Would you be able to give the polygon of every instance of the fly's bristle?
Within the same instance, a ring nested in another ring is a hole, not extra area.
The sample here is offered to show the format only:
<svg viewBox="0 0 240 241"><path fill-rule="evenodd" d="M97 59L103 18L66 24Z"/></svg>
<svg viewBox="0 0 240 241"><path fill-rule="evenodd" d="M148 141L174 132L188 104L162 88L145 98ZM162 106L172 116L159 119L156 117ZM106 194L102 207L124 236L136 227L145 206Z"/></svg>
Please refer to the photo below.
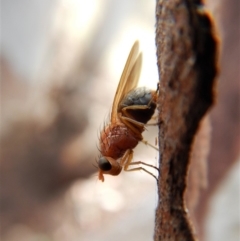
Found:
<svg viewBox="0 0 240 241"><path fill-rule="evenodd" d="M104 122L103 127L104 131L107 125L107 123L105 119Z"/></svg>
<svg viewBox="0 0 240 241"><path fill-rule="evenodd" d="M103 128L104 130L110 121L110 117L111 115L108 111L107 117L105 116L104 120L104 124Z"/></svg>
<svg viewBox="0 0 240 241"><path fill-rule="evenodd" d="M97 165L93 163L92 162L93 167L96 167L94 168L99 169Z"/></svg>
<svg viewBox="0 0 240 241"><path fill-rule="evenodd" d="M102 133L101 132L103 128L102 124L101 124L98 129L98 133Z"/></svg>
<svg viewBox="0 0 240 241"><path fill-rule="evenodd" d="M98 145L96 143L96 148L97 148L100 153L101 151ZM99 138L99 140L100 140L100 139Z"/></svg>
<svg viewBox="0 0 240 241"><path fill-rule="evenodd" d="M92 163L93 166L97 169L99 169L98 165L98 161L95 157L95 163ZM98 159L100 159L100 155L98 155Z"/></svg>
<svg viewBox="0 0 240 241"><path fill-rule="evenodd" d="M97 135L98 140L100 140L100 130L99 132L98 130Z"/></svg>
<svg viewBox="0 0 240 241"><path fill-rule="evenodd" d="M107 119L108 117L108 121L109 121L111 117L111 113L109 111L108 115Z"/></svg>

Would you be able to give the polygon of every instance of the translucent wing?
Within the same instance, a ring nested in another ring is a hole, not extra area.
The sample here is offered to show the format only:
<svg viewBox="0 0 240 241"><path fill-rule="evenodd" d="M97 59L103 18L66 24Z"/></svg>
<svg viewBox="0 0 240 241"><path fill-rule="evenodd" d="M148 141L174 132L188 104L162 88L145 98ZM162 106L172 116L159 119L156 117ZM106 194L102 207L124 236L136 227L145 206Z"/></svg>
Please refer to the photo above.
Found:
<svg viewBox="0 0 240 241"><path fill-rule="evenodd" d="M139 54L139 43L137 40L132 47L127 60L120 79L114 99L112 108L111 117L111 121L115 121L116 119L117 114L118 106L121 101L128 92L133 89L137 86L141 69L142 58L142 54Z"/></svg>
<svg viewBox="0 0 240 241"><path fill-rule="evenodd" d="M137 58L133 66L127 79L126 83L122 92L122 95L119 102L121 102L121 101L129 91L133 89L137 86L140 74L142 61L142 54L140 53Z"/></svg>

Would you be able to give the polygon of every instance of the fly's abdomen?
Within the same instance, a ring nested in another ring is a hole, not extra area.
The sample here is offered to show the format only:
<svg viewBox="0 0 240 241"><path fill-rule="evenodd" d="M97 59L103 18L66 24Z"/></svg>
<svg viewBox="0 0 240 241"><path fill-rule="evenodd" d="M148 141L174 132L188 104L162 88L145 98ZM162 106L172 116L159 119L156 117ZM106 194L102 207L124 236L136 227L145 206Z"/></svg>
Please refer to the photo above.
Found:
<svg viewBox="0 0 240 241"><path fill-rule="evenodd" d="M122 112L123 114L122 109L129 106L148 106L148 108L144 109L137 108L133 109L126 109L127 115L133 119L137 121L145 124L150 120L154 113L156 108L156 100L155 91L153 91L145 87L140 87L130 91L123 99L119 105L118 110L118 112Z"/></svg>

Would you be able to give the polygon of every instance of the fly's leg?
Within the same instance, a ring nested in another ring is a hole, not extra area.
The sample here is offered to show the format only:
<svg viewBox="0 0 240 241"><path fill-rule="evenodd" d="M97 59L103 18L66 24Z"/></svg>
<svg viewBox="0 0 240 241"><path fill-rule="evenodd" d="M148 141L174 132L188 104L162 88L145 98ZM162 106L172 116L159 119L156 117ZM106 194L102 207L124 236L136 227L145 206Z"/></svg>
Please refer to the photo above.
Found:
<svg viewBox="0 0 240 241"><path fill-rule="evenodd" d="M141 109L143 110L149 108L147 105L133 105L135 106L130 106L124 107L121 111L123 112L121 113L119 113L119 117L125 125L129 127L135 134L142 138L141 132L142 133L145 129L145 124L137 121L133 119L131 119L127 111L127 110L132 109L138 110ZM123 115L121 114L123 113Z"/></svg>
<svg viewBox="0 0 240 241"><path fill-rule="evenodd" d="M148 145L154 149L158 151L159 149L157 148L153 145L149 143L145 140L143 139L142 134L141 134L144 129L144 124L140 122L138 122L127 117L121 116L120 118L122 122L134 132L138 137L141 141L143 143L146 145ZM136 125L140 127L138 129L136 126ZM141 131L140 129L141 127Z"/></svg>
<svg viewBox="0 0 240 241"><path fill-rule="evenodd" d="M148 123L144 125L146 126L156 126L160 123L156 122L153 122L155 123Z"/></svg>
<svg viewBox="0 0 240 241"><path fill-rule="evenodd" d="M125 116L129 116L127 112L127 110L132 110L130 109L135 110L144 110L149 109L149 105L130 105L132 106L127 106L121 109L123 110L121 110Z"/></svg>
<svg viewBox="0 0 240 241"><path fill-rule="evenodd" d="M155 175L144 168L140 166L141 167L131 168L133 169L128 169L125 171L140 171L140 170L144 171L155 178L156 180L157 181L158 181L157 177ZM159 169L156 167L152 165L145 163L141 161L137 161L139 162L133 162L129 163L129 167L131 165L139 165L141 164L146 166L151 167L155 169L159 172Z"/></svg>
<svg viewBox="0 0 240 241"><path fill-rule="evenodd" d="M125 107L121 110L124 115L124 116L129 117L130 117L127 111L128 110L145 110L149 108L149 105L131 105L133 106L129 106ZM143 125L145 126L155 126L159 124L158 122L153 122L154 123L149 123ZM155 121L157 118L157 116L152 116L150 120L154 120ZM148 102L151 103L151 102L152 101ZM137 122L140 123L142 122Z"/></svg>
<svg viewBox="0 0 240 241"><path fill-rule="evenodd" d="M140 141L143 143L144 143L144 144L149 146L158 151L159 151L159 149L145 140L144 139Z"/></svg>
<svg viewBox="0 0 240 241"><path fill-rule="evenodd" d="M128 114L127 110L145 110L149 108L149 105L131 105L133 106L128 106L124 107L121 111L123 114L124 115L120 117L123 118L127 118L127 120L138 126L143 128L144 130L144 126L158 125L157 124L159 123L152 123L146 124L136 121L130 118L132 117ZM148 102L151 103L151 102L152 101ZM152 116L151 120L153 118Z"/></svg>
<svg viewBox="0 0 240 241"><path fill-rule="evenodd" d="M129 169L129 166L132 165L139 165L141 164L146 166L151 167L155 169L159 172L159 169L156 167L152 165L145 163L141 161L135 162L131 162L133 158L133 150L129 149L130 150L127 150L120 162L121 166L125 167L124 168L124 171L139 171L141 170L147 173L152 176L158 181L157 177L153 174L144 168L140 166L140 167L133 168Z"/></svg>
<svg viewBox="0 0 240 241"><path fill-rule="evenodd" d="M142 134L141 134L144 129L145 124L144 124L140 122L138 122L134 120L124 116L120 116L121 121L134 132L145 145L148 145L154 149L158 151L159 149L157 148L153 145L149 143L145 140L143 139ZM138 126L139 128L135 127Z"/></svg>
<svg viewBox="0 0 240 241"><path fill-rule="evenodd" d="M123 123L133 131L139 138L140 139L142 139L142 134L141 134L144 130L145 128L143 123L139 122L127 117L123 116L120 115L119 117Z"/></svg>
<svg viewBox="0 0 240 241"><path fill-rule="evenodd" d="M146 166L151 167L155 169L159 172L159 170L156 166L149 164L146 163L141 161L137 161L135 162L130 162L128 166L133 165L141 165L141 164Z"/></svg>
<svg viewBox="0 0 240 241"><path fill-rule="evenodd" d="M131 161L133 157L133 151L130 149L128 149L124 154L120 161L120 166L124 168L125 171L125 167L126 163L132 162Z"/></svg>
<svg viewBox="0 0 240 241"><path fill-rule="evenodd" d="M151 122L151 120L155 121L151 123L147 123L146 126L156 126L160 124L160 123L161 122L157 121L156 122L157 116L153 116L150 120Z"/></svg>
<svg viewBox="0 0 240 241"><path fill-rule="evenodd" d="M150 122L150 121L154 121L154 122L145 124L145 126L155 126L159 125L159 122L157 122L157 115L154 115L154 117L153 115L149 121Z"/></svg>

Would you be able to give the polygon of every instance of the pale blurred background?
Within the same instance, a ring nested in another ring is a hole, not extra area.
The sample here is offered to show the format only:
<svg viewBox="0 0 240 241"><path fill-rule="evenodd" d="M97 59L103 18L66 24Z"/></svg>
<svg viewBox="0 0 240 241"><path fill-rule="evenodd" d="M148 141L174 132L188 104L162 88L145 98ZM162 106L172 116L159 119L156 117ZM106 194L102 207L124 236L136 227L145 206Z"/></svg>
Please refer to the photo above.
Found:
<svg viewBox="0 0 240 241"><path fill-rule="evenodd" d="M155 1L137 0L128 1L94 0L34 0L1 0L1 7L1 169L1 207L0 212L1 240L6 241L90 241L108 241L133 240L144 241L153 239L155 209L158 202L156 181L150 176L142 172L132 173L122 173L116 177L106 176L104 184L98 181L94 165L99 153L97 148L100 129L107 120L120 75L133 42L138 38L143 55L143 66L139 84L155 89L158 81L158 72L156 64L155 33ZM238 239L239 233L239 173L240 169L239 161L234 163L240 153L235 149L230 152L235 153L229 162L228 169L224 171L213 188L206 220L204 224L206 232L206 241L215 240L221 241ZM140 143L135 152L134 160L140 160L154 165L158 165L158 152ZM154 144L157 133L157 127L150 127L145 136L148 141ZM220 7L213 2L209 6L215 14ZM225 30L220 20L221 36L225 36ZM238 140L233 140L235 147L239 144ZM237 121L240 116L236 114Z"/></svg>

